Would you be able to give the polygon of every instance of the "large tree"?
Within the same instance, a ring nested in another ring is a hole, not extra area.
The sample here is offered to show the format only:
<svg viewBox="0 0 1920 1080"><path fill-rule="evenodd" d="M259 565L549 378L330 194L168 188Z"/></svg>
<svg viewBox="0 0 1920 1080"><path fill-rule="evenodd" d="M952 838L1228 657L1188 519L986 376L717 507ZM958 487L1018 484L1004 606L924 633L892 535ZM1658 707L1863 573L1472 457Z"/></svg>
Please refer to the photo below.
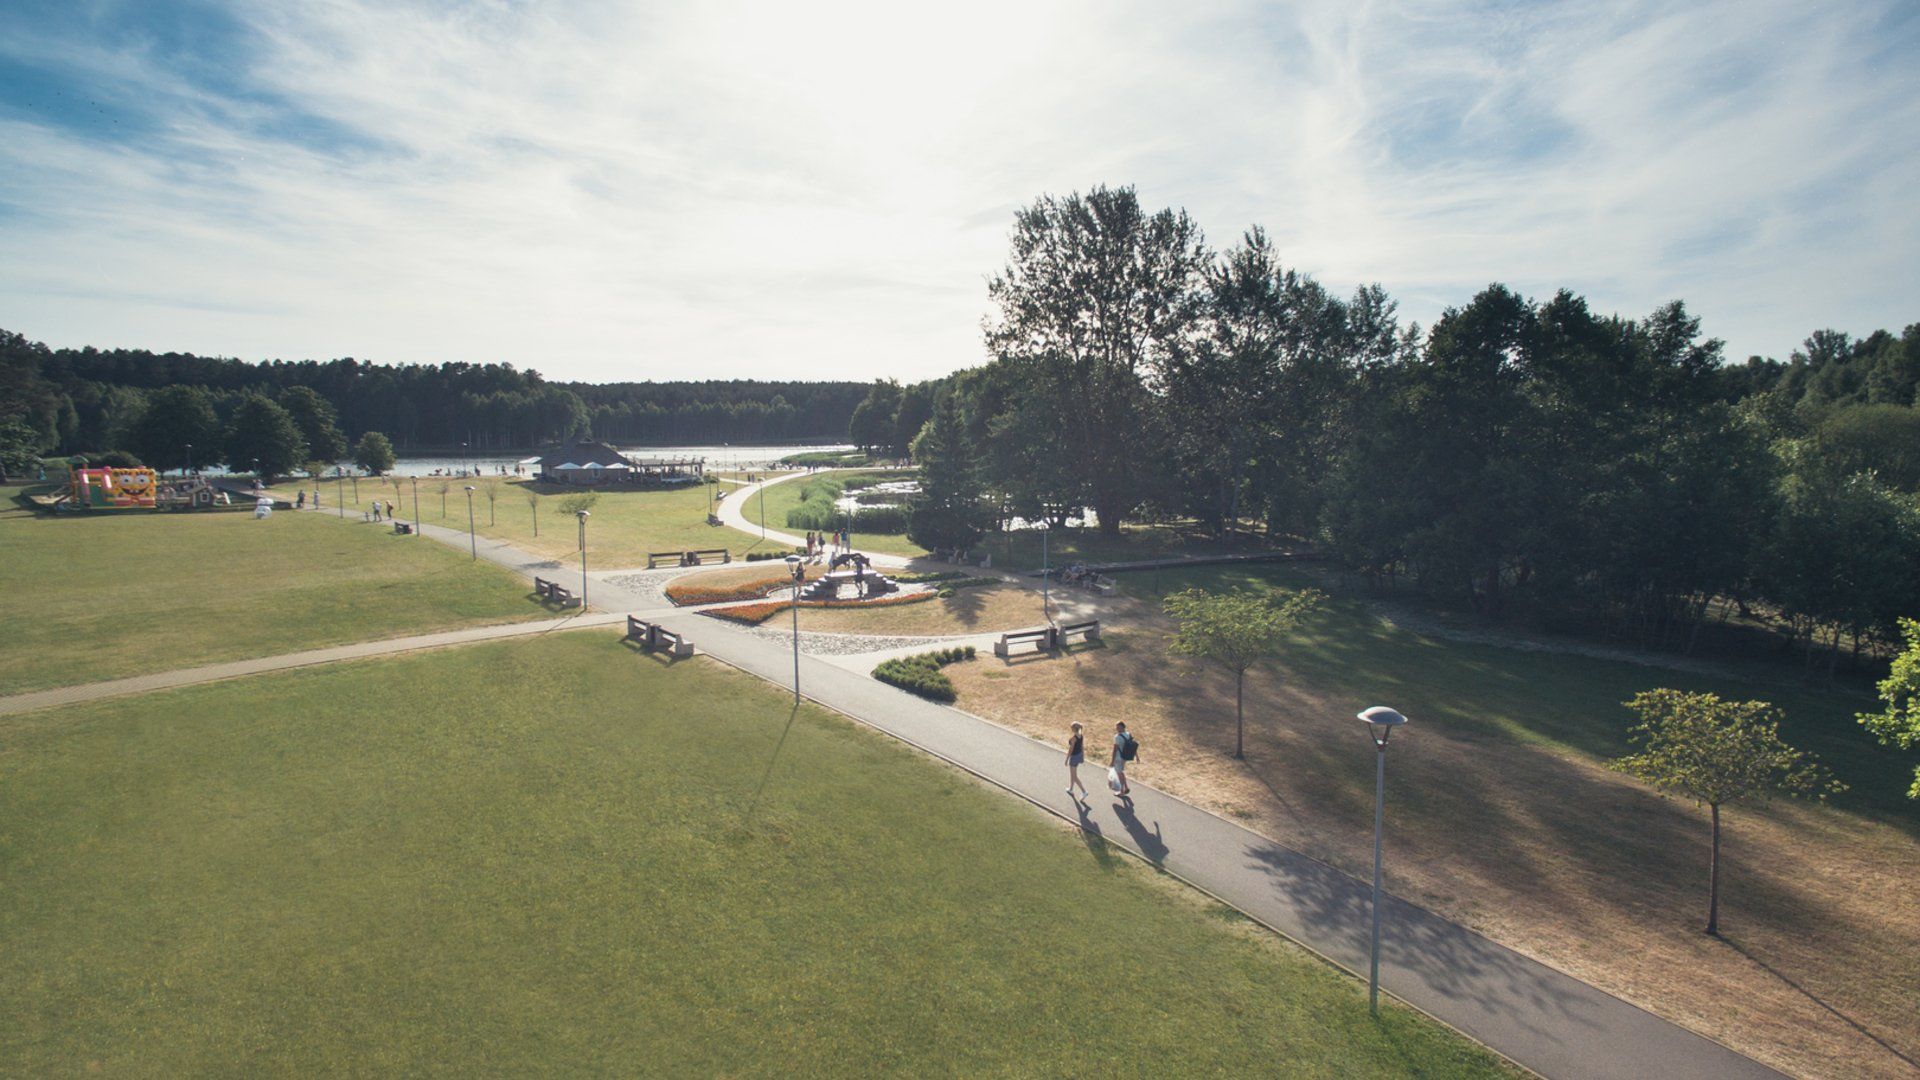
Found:
<svg viewBox="0 0 1920 1080"><path fill-rule="evenodd" d="M1920 621L1903 617L1899 622L1905 646L1893 661L1888 676L1879 682L1877 688L1883 704L1881 712L1858 714L1858 719L1885 745L1890 744L1906 750L1920 745ZM1908 793L1910 798L1920 799L1920 766L1916 766L1913 783Z"/></svg>
<svg viewBox="0 0 1920 1080"><path fill-rule="evenodd" d="M1638 752L1613 761L1612 767L1647 781L1663 794L1674 793L1710 807L1711 841L1707 935L1717 935L1720 875L1721 807L1770 797L1776 793L1820 797L1846 790L1817 760L1785 743L1778 735L1779 713L1769 702L1728 702L1711 693L1659 689L1640 693L1626 703L1642 721L1630 730L1630 739L1641 747Z"/></svg>
<svg viewBox="0 0 1920 1080"><path fill-rule="evenodd" d="M382 432L370 431L362 435L355 447L354 462L372 475L379 476L393 469L397 461L390 440Z"/></svg>
<svg viewBox="0 0 1920 1080"><path fill-rule="evenodd" d="M960 412L955 393L941 393L934 405L932 417L912 443L912 455L920 470L920 491L911 499L908 538L932 551L968 548L980 537L987 523L981 488L979 458Z"/></svg>
<svg viewBox="0 0 1920 1080"><path fill-rule="evenodd" d="M210 465L221 460L220 424L209 395L200 387L172 385L153 392L147 396L145 407L126 435L127 446L153 467L160 469L182 468L191 465Z"/></svg>
<svg viewBox="0 0 1920 1080"><path fill-rule="evenodd" d="M251 394L243 398L235 409L226 437L225 460L233 470L254 472L265 481L290 473L308 459L307 449L298 427L288 411L264 396Z"/></svg>
<svg viewBox="0 0 1920 1080"><path fill-rule="evenodd" d="M1209 260L1199 227L1182 211L1143 212L1133 188L1098 187L1084 195L1044 196L1016 215L1009 262L988 288L996 310L985 328L989 351L1023 371L1039 407L1036 421L1058 430L1072 469L1084 478L1086 500L1094 507L1102 531L1114 535L1143 498L1143 476L1154 444L1146 436L1155 418L1148 379L1169 364L1174 354L1191 347L1200 308L1202 273ZM1008 437L1042 437L1040 431L1011 431Z"/></svg>
<svg viewBox="0 0 1920 1080"><path fill-rule="evenodd" d="M1162 605L1179 627L1169 649L1176 654L1208 660L1233 673L1236 680L1236 741L1233 757L1244 758L1244 682L1246 672L1257 663L1278 656L1287 635L1324 603L1325 595L1310 588L1280 597L1244 589L1214 594L1195 587L1165 598Z"/></svg>
<svg viewBox="0 0 1920 1080"><path fill-rule="evenodd" d="M339 431L335 407L313 389L305 386L294 386L282 391L278 397L279 404L290 413L299 429L310 454L314 459L331 463L337 462L346 457L347 445L345 436Z"/></svg>

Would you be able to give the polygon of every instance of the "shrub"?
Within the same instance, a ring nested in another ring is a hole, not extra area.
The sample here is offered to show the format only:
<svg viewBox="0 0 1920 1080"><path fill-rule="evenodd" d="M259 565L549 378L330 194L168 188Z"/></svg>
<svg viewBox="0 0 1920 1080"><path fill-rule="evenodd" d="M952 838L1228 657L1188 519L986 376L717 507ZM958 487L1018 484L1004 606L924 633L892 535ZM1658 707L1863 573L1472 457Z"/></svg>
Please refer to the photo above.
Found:
<svg viewBox="0 0 1920 1080"><path fill-rule="evenodd" d="M958 698L950 679L939 669L947 664L972 659L976 653L973 646L955 646L931 652L884 661L874 669L873 676L880 681L931 700L950 704Z"/></svg>

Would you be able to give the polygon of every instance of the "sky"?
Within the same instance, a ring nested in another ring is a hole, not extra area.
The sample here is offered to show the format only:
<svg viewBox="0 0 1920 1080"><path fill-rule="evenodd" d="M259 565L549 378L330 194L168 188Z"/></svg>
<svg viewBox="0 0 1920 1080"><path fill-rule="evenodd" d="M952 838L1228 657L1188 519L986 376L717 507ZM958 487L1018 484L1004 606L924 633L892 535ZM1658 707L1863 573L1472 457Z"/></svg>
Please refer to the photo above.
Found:
<svg viewBox="0 0 1920 1080"><path fill-rule="evenodd" d="M1262 225L1290 264L1341 293L1377 281L1422 325L1496 280L1541 299L1568 287L1600 311L1637 316L1681 298L1734 358L1788 355L1813 329L1898 330L1920 319L1920 7L1906 2L1504 3L970 2L966 4L331 0L6 0L0 7L0 326L57 346L137 347L258 358L508 362L566 380L932 377L982 362L987 281L1004 266L1014 211L1041 195L1133 184L1147 208L1185 207L1219 248Z"/></svg>

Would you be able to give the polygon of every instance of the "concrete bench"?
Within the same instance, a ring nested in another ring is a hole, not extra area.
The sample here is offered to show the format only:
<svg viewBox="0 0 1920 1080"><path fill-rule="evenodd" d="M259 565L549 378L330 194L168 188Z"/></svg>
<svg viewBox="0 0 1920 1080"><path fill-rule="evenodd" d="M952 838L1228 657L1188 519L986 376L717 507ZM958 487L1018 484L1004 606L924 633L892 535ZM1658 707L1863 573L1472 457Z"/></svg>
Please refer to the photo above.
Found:
<svg viewBox="0 0 1920 1080"><path fill-rule="evenodd" d="M686 553L690 565L702 565L706 562L716 559L723 564L731 562L731 555L729 549L708 549L690 551Z"/></svg>
<svg viewBox="0 0 1920 1080"><path fill-rule="evenodd" d="M660 650L675 658L691 657L694 653L694 647L684 636L654 623L629 615L626 620L627 628L624 640L638 642L645 651Z"/></svg>
<svg viewBox="0 0 1920 1080"><path fill-rule="evenodd" d="M1079 637L1086 641L1100 641L1100 624L1097 619L1077 623L1061 625L1056 632L1056 641L1059 646L1063 647L1069 643L1068 638Z"/></svg>
<svg viewBox="0 0 1920 1080"><path fill-rule="evenodd" d="M575 606L579 601L568 589L556 582L537 577L534 578L534 593L543 601L563 607Z"/></svg>
<svg viewBox="0 0 1920 1080"><path fill-rule="evenodd" d="M672 560L674 566L685 566L685 552L673 551L671 552L651 552L647 554L647 569L654 569L664 560Z"/></svg>
<svg viewBox="0 0 1920 1080"><path fill-rule="evenodd" d="M1013 647L1028 644L1033 645L1036 652L1052 652L1057 646L1057 630L1051 625L1004 632L992 648L996 657L1009 658Z"/></svg>

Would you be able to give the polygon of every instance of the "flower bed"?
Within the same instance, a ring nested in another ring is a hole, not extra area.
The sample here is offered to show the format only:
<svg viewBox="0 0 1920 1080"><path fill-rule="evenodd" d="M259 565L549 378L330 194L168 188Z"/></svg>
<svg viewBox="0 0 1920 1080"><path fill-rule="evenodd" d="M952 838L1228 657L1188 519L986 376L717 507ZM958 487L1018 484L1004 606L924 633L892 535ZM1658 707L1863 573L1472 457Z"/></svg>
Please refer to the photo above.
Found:
<svg viewBox="0 0 1920 1080"><path fill-rule="evenodd" d="M668 599L674 604L683 606L755 599L767 596L773 589L791 587L791 578L784 573L778 576L742 582L730 585L706 586L678 583L670 583L665 590Z"/></svg>
<svg viewBox="0 0 1920 1080"><path fill-rule="evenodd" d="M699 614L748 625L758 625L792 605L790 600L771 600L760 604L743 604L731 607L704 611ZM806 600L799 603L801 608L869 608L923 602L937 598L933 592L898 594L871 600Z"/></svg>

